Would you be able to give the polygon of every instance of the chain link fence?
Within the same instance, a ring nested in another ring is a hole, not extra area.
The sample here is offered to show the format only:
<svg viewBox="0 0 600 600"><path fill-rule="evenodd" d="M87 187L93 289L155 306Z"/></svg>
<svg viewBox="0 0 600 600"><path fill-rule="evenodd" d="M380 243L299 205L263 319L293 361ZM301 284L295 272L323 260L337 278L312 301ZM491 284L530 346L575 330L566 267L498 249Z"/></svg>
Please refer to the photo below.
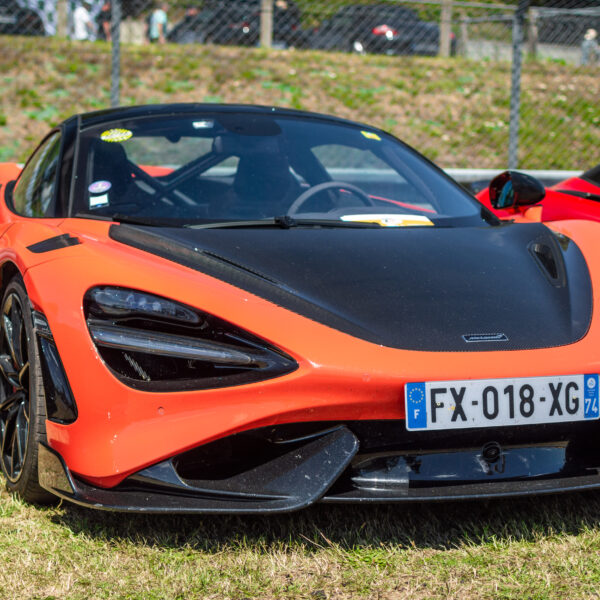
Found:
<svg viewBox="0 0 600 600"><path fill-rule="evenodd" d="M112 104L119 102L120 51L127 55L143 44L160 44L157 53L166 56L183 47L190 52L215 46L269 47L283 51L276 60L286 61L286 51L319 51L350 54L363 57L363 65L376 64L379 56L397 57L387 65L398 70L391 78L398 89L402 86L409 92L403 112L411 126L408 132L394 114L381 124L447 167L466 165L452 163L451 153L440 152L440 145L451 143L452 127L469 128L468 143L478 148L481 162L471 167L584 168L600 162L600 45L600 0L532 0L509 4L447 0L168 0L105 0L0 0L0 34L65 37L74 40L112 40ZM410 60L437 56L447 58L446 67L432 57L429 82L411 80ZM439 73L450 72L456 66L455 81L435 80ZM358 104L356 118L371 121L368 109L363 117ZM439 132L450 123L448 134ZM173 82L174 88L187 82Z"/></svg>
<svg viewBox="0 0 600 600"><path fill-rule="evenodd" d="M247 46L266 45L279 49L294 48L370 54L434 56L441 52L440 3L404 2L351 3L342 1L320 2L285 0L273 0L272 4L259 0L206 0L199 6L187 7L183 16L173 9L174 18L167 39L175 43L204 43ZM456 53L456 37L449 29L448 53Z"/></svg>

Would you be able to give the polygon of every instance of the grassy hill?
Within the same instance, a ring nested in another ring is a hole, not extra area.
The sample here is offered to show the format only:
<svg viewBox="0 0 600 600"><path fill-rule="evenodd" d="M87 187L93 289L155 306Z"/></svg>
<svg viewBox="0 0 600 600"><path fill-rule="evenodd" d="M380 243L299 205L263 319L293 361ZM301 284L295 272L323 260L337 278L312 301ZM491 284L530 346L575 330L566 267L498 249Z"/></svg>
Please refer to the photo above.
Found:
<svg viewBox="0 0 600 600"><path fill-rule="evenodd" d="M510 82L510 64L452 58L365 56L306 51L267 51L251 48L176 45L163 47L126 47L122 63L121 100L123 104L179 101L261 103L318 111L368 122L394 133L445 167L505 167L507 158ZM22 160L49 127L75 112L106 108L109 104L110 76L110 47L102 43L74 43L36 38L12 38L0 36L0 160ZM524 65L520 154L522 168L585 168L599 161L600 131L600 79L595 68L586 69L548 62L532 62Z"/></svg>

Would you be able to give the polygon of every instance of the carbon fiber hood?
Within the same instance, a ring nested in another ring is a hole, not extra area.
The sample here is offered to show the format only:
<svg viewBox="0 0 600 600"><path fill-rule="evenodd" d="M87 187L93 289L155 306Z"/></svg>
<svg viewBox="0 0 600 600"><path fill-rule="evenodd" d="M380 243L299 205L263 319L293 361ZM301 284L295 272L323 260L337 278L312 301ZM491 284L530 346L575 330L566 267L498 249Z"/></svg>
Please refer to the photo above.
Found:
<svg viewBox="0 0 600 600"><path fill-rule="evenodd" d="M578 247L569 239L557 236L541 224L506 224L495 227L344 229L318 228L264 229L207 229L157 228L123 225L112 225L110 235L115 240L187 266L227 282L306 317L359 338L388 347L428 351L484 351L540 348L571 344L586 335L592 312L591 282L586 263Z"/></svg>

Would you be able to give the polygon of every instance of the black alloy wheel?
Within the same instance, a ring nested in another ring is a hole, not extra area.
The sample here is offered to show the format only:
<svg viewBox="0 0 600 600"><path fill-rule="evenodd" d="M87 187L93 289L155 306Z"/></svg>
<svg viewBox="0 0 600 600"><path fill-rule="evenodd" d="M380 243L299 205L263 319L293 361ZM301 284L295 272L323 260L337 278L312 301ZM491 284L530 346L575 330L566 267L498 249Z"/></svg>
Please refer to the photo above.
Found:
<svg viewBox="0 0 600 600"><path fill-rule="evenodd" d="M37 464L38 452L38 442L45 441L45 405L39 361L34 335L30 304L22 280L16 276L7 286L2 301L0 331L0 467L5 477L8 491L16 494L26 501L42 503L50 501L54 497L39 485Z"/></svg>

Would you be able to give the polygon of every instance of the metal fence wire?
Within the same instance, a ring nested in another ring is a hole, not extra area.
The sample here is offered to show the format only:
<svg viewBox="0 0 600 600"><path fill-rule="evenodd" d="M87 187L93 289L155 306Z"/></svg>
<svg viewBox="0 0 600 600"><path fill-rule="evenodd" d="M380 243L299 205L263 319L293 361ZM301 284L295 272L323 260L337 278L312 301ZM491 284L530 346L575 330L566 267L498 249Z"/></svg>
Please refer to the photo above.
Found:
<svg viewBox="0 0 600 600"><path fill-rule="evenodd" d="M403 3L354 4L329 2L299 4L291 0L275 0L271 6L259 0L243 0L234 2L206 0L200 9L188 9L183 18L175 22L167 38L174 43L208 43L252 46L265 41L274 48L298 48L348 52L399 55L437 55L440 47L440 28L438 23L420 15L413 4ZM264 31L266 13L271 25Z"/></svg>
<svg viewBox="0 0 600 600"><path fill-rule="evenodd" d="M510 4L451 0L151 0L0 0L0 34L67 37L74 40L106 40L113 41L113 76L111 101L118 104L120 52L132 52L135 45L164 42L163 50L166 54L173 45L228 45L363 54L365 62L381 54L396 57L399 70L404 65L406 56L442 56L458 63L470 74L456 82L456 89L484 89L493 78L503 77L501 93L490 87L489 106L471 103L467 92L460 108L465 127L473 127L473 145L484 137L494 152L481 150L481 163L472 167L583 168L598 163L600 142L600 103L598 99L600 72L600 0L513 0ZM421 128L416 139L406 139L432 158L438 159L439 136L427 137L427 128ZM548 74L549 80L532 80L528 73L544 73L550 65L564 65L560 75ZM435 122L438 108L432 104L427 111L421 106L415 114L426 122ZM440 161L447 167L468 165L450 163L451 157L443 155ZM540 99L548 108L539 112Z"/></svg>

